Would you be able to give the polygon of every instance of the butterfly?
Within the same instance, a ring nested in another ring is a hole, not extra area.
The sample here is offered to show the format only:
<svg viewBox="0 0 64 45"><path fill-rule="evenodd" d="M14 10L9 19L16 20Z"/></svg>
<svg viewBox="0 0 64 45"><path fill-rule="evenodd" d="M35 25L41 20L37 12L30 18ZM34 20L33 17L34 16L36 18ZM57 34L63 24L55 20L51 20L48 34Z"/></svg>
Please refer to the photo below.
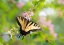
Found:
<svg viewBox="0 0 64 45"><path fill-rule="evenodd" d="M25 36L31 32L33 32L41 29L39 25L31 21L30 21L23 17L19 16L17 17L16 18L17 22L20 28L20 30L19 31L22 36Z"/></svg>

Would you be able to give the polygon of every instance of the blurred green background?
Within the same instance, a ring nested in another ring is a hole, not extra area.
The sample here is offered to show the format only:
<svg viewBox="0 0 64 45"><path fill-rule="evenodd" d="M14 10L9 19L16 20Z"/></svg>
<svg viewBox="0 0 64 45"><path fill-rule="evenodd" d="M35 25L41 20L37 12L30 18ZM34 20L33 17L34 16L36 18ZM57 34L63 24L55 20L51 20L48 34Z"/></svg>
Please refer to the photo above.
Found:
<svg viewBox="0 0 64 45"><path fill-rule="evenodd" d="M64 45L64 0L0 0L0 45ZM30 34L27 35L27 37L26 35L22 41L22 35L21 38L18 38L18 35L15 35L19 33L17 33L19 29L19 27L18 26L15 18L18 16L23 16L21 15L25 12L30 12L28 11L32 10L34 14L31 18L31 21L38 23L40 25L41 25L42 31L38 31L34 33ZM42 18L41 21L43 22L45 23L40 24L42 23L38 21L40 21L39 19ZM55 26L50 28L50 29L48 28L52 25L53 25ZM51 19L51 22L48 23L48 21L50 21ZM52 31L52 32L49 31L53 30Z"/></svg>

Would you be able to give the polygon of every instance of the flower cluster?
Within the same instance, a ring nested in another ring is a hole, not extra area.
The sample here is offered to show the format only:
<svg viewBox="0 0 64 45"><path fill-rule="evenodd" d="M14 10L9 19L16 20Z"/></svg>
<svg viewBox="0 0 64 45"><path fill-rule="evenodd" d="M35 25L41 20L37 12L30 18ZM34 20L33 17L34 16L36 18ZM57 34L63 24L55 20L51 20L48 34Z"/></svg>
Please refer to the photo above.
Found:
<svg viewBox="0 0 64 45"><path fill-rule="evenodd" d="M24 3L26 2L20 2L16 3L15 0L12 0L12 2L16 4L16 5L19 9L26 4Z"/></svg>
<svg viewBox="0 0 64 45"><path fill-rule="evenodd" d="M19 3L18 3L15 5L19 8L20 8L26 4L23 2Z"/></svg>
<svg viewBox="0 0 64 45"><path fill-rule="evenodd" d="M56 40L57 36L57 35L54 31L54 25L52 24L52 20L47 20L43 17L41 16L39 19L40 24L43 24L45 26L43 27L48 27L50 32L50 34L52 34Z"/></svg>
<svg viewBox="0 0 64 45"><path fill-rule="evenodd" d="M28 20L30 21L30 17L34 15L33 11L27 11L29 12L24 12L22 15L22 17L24 17Z"/></svg>
<svg viewBox="0 0 64 45"><path fill-rule="evenodd" d="M64 0L58 0L58 4L64 4Z"/></svg>
<svg viewBox="0 0 64 45"><path fill-rule="evenodd" d="M17 28L12 28L14 29L6 30L5 31L3 34L1 34L3 41L7 42L8 40L9 42L10 38L11 40L14 35L16 39L19 39L21 37L17 37L20 35L18 31L17 32Z"/></svg>

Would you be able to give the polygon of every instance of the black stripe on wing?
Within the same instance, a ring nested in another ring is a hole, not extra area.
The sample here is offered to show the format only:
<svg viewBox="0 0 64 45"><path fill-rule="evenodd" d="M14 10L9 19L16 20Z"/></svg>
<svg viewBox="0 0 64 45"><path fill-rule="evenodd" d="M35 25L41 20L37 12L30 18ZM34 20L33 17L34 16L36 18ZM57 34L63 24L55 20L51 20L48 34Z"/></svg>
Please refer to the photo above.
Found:
<svg viewBox="0 0 64 45"><path fill-rule="evenodd" d="M20 16L18 17L16 17L17 22L20 27L21 25L18 19Z"/></svg>

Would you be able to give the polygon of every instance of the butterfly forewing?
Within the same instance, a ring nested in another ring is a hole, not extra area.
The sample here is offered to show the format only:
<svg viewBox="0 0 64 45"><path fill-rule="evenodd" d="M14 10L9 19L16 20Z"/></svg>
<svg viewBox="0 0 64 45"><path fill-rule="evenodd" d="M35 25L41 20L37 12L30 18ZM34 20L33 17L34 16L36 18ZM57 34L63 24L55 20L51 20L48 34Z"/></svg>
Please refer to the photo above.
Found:
<svg viewBox="0 0 64 45"><path fill-rule="evenodd" d="M18 18L17 16L17 21L19 24L20 28L22 28L22 30L25 30L26 26L28 22L25 18L19 16Z"/></svg>

